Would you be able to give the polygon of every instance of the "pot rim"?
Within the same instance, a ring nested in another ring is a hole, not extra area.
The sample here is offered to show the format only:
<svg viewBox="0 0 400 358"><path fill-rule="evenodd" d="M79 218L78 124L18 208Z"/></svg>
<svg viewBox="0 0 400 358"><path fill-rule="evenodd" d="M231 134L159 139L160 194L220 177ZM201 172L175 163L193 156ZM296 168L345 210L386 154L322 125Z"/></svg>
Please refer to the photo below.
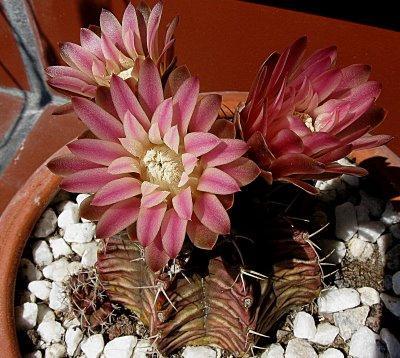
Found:
<svg viewBox="0 0 400 358"><path fill-rule="evenodd" d="M30 177L9 203L0 218L0 274L0 341L2 345L0 353L0 357L17 357L21 355L19 350L14 315L14 295L18 268L23 250L33 228L40 216L57 192L61 178L50 172L46 165L51 158L68 152L67 148L63 147L42 164ZM384 157L390 166L400 167L400 157L384 145L383 147L361 150L351 154L351 158L358 163L376 156ZM228 91L222 92L208 92L221 94L223 98L223 104L232 109L236 107L238 103L245 101L248 92ZM391 200L400 201L400 196ZM396 184L400 189L400 179Z"/></svg>

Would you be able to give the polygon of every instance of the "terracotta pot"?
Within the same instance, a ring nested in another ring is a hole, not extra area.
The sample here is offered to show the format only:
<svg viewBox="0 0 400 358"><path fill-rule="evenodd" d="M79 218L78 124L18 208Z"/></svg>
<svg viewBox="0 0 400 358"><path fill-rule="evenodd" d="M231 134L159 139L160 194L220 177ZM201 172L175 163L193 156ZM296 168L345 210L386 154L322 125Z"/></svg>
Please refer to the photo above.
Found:
<svg viewBox="0 0 400 358"><path fill-rule="evenodd" d="M17 272L23 249L36 222L49 203L57 192L60 179L49 171L46 166L41 165L14 197L0 218L0 336L1 347L0 352L0 357L12 358L20 356L20 352L17 339L14 315L14 295ZM359 151L353 155L358 164L374 157L383 157L391 167L400 170L400 158L386 147L376 149ZM224 105L229 108L234 109L238 103L245 100L246 92L222 92ZM398 193L400 189L400 176L390 170L379 171L380 179L386 179L390 185L394 186ZM65 147L53 155L57 156L66 151ZM399 196L394 200L400 200Z"/></svg>

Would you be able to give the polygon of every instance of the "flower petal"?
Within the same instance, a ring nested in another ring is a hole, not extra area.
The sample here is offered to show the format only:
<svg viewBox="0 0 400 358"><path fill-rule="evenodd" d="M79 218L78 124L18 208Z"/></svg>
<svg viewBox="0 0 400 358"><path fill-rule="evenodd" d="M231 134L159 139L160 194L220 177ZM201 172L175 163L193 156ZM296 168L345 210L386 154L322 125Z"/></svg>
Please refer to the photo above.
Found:
<svg viewBox="0 0 400 358"><path fill-rule="evenodd" d="M104 60L104 56L101 49L101 42L99 37L92 31L86 28L81 28L80 31L80 42L82 47L95 55L98 59L103 60Z"/></svg>
<svg viewBox="0 0 400 358"><path fill-rule="evenodd" d="M210 230L216 233L221 234L229 234L230 230L230 220L228 215L225 209L221 203L218 199L214 194L206 193L201 193L197 199L194 204L194 212L201 223L205 226Z"/></svg>
<svg viewBox="0 0 400 358"><path fill-rule="evenodd" d="M80 204L79 207L79 216L82 218L92 221L98 221L105 212L105 211L109 209L109 206L101 206L103 207L96 206L92 206L91 203L93 199L94 195L91 195L83 200Z"/></svg>
<svg viewBox="0 0 400 358"><path fill-rule="evenodd" d="M280 157L273 161L270 167L270 170L273 174L274 178L281 178L286 177L290 175L297 174L319 174L324 172L324 165L321 163L303 154L288 154Z"/></svg>
<svg viewBox="0 0 400 358"><path fill-rule="evenodd" d="M125 115L123 121L123 125L126 136L128 138L136 140L140 142L148 142L148 135L147 133L139 121L128 111Z"/></svg>
<svg viewBox="0 0 400 358"><path fill-rule="evenodd" d="M209 133L199 132L192 132L187 134L184 138L185 151L194 155L198 157L206 153L207 153L213 149L221 142L219 138L213 134Z"/></svg>
<svg viewBox="0 0 400 358"><path fill-rule="evenodd" d="M191 220L193 209L193 205L191 189L192 188L188 187L187 188L181 191L174 197L173 196L172 202L174 209L181 219L187 220Z"/></svg>
<svg viewBox="0 0 400 358"><path fill-rule="evenodd" d="M182 162L184 169L185 173L188 175L190 175L193 171L197 163L197 159L198 160L193 154L189 153L185 153L183 154L182 155Z"/></svg>
<svg viewBox="0 0 400 358"><path fill-rule="evenodd" d="M164 202L158 205L150 208L142 207L140 209L138 218L137 223L137 236L138 240L142 245L146 247L153 241L160 229L162 221L164 217L166 210L167 206Z"/></svg>
<svg viewBox="0 0 400 358"><path fill-rule="evenodd" d="M121 157L116 159L109 164L108 168L108 172L112 174L138 173L140 174L140 167L139 162L135 159L131 157L128 157L124 156L126 157Z"/></svg>
<svg viewBox="0 0 400 358"><path fill-rule="evenodd" d="M252 161L246 158L242 157L230 163L220 166L219 169L223 171L236 180L239 186L243 186L247 185L256 179L259 174L260 174L260 170L256 164Z"/></svg>
<svg viewBox="0 0 400 358"><path fill-rule="evenodd" d="M141 187L142 195L144 196L148 195L156 190L159 186L156 184L151 183L147 181L143 181Z"/></svg>
<svg viewBox="0 0 400 358"><path fill-rule="evenodd" d="M153 272L156 272L163 268L169 261L169 257L164 250L161 239L161 235L159 233L151 244L145 248L145 259L148 266Z"/></svg>
<svg viewBox="0 0 400 358"><path fill-rule="evenodd" d="M84 170L74 173L63 179L60 185L61 188L67 191L75 193L91 193L95 192L105 185L109 182L116 179L120 177L120 176L113 175L107 172L107 167L97 168Z"/></svg>
<svg viewBox="0 0 400 358"><path fill-rule="evenodd" d="M214 246L218 238L218 234L210 230L206 227L200 223L196 216L193 216L193 219L187 223L187 233L190 239L196 247L207 250L211 250Z"/></svg>
<svg viewBox="0 0 400 358"><path fill-rule="evenodd" d="M231 138L235 138L236 132L234 124L232 122L225 119L220 118L215 121L212 126L209 132L215 135L219 138L227 138L227 139Z"/></svg>
<svg viewBox="0 0 400 358"><path fill-rule="evenodd" d="M211 94L205 96L197 103L190 121L189 126L189 132L209 132L213 123L217 120L218 113L221 107L222 100L222 96L215 94Z"/></svg>
<svg viewBox="0 0 400 358"><path fill-rule="evenodd" d="M124 148L135 157L140 157L144 154L145 150L145 149L141 142L138 141L133 139L123 138L119 138L119 140Z"/></svg>
<svg viewBox="0 0 400 358"><path fill-rule="evenodd" d="M217 166L225 164L233 161L245 154L248 149L248 145L244 141L237 139L223 139L221 143L215 148L211 151L202 156L202 161L208 166Z"/></svg>
<svg viewBox="0 0 400 358"><path fill-rule="evenodd" d="M182 247L185 238L186 230L187 220L181 219L174 209L169 209L164 217L161 229L162 241L165 252L167 253L169 257L174 258L178 255Z"/></svg>
<svg viewBox="0 0 400 358"><path fill-rule="evenodd" d="M57 157L51 160L47 163L47 167L54 173L58 175L63 176L69 175L73 173L88 169L98 168L101 167L100 165L72 155L65 155L63 156Z"/></svg>
<svg viewBox="0 0 400 358"><path fill-rule="evenodd" d="M100 24L101 30L103 34L107 35L114 44L122 45L121 29L121 25L115 16L109 11L105 9L102 9L100 16Z"/></svg>
<svg viewBox="0 0 400 358"><path fill-rule="evenodd" d="M161 203L167 198L170 193L169 191L159 191L157 190L145 196L142 196L141 203L142 207L144 207L148 208L153 207Z"/></svg>
<svg viewBox="0 0 400 358"><path fill-rule="evenodd" d="M210 193L223 195L230 194L240 191L240 189L236 181L226 173L220 169L214 168L206 168L199 179L197 190Z"/></svg>
<svg viewBox="0 0 400 358"><path fill-rule="evenodd" d="M184 186L189 180L189 177L187 173L185 172L183 172L180 180L178 184L178 188L180 188Z"/></svg>
<svg viewBox="0 0 400 358"><path fill-rule="evenodd" d="M177 126L175 125L168 129L163 138L166 145L172 150L177 153L178 153L180 138L179 139L179 134Z"/></svg>
<svg viewBox="0 0 400 358"><path fill-rule="evenodd" d="M76 68L89 75L91 74L92 65L94 57L89 51L74 43L67 42L60 45L60 54L64 61L68 63L72 67Z"/></svg>
<svg viewBox="0 0 400 358"><path fill-rule="evenodd" d="M301 138L295 133L289 129L283 129L276 134L269 143L269 147L276 157L277 156L292 153L301 153L303 150L303 143Z"/></svg>
<svg viewBox="0 0 400 358"><path fill-rule="evenodd" d="M149 131L149 139L151 143L156 144L161 144L163 143L163 139L162 141L160 131L158 124L157 123L153 123L150 128Z"/></svg>
<svg viewBox="0 0 400 358"><path fill-rule="evenodd" d="M105 238L110 237L118 233L132 224L137 220L139 214L140 200L137 198L131 198L115 204L108 209L102 216L99 221L96 228L96 238Z"/></svg>
<svg viewBox="0 0 400 358"><path fill-rule="evenodd" d="M77 115L82 121L98 138L108 140L114 141L118 141L118 137L123 137L124 133L122 125L119 121L104 110L91 101L85 98L73 97L72 102L74 110Z"/></svg>
<svg viewBox="0 0 400 358"><path fill-rule="evenodd" d="M164 136L166 132L170 129L172 121L173 111L172 98L168 98L159 104L159 105L155 111L152 118L151 123L158 123L158 125L160 129L161 135Z"/></svg>

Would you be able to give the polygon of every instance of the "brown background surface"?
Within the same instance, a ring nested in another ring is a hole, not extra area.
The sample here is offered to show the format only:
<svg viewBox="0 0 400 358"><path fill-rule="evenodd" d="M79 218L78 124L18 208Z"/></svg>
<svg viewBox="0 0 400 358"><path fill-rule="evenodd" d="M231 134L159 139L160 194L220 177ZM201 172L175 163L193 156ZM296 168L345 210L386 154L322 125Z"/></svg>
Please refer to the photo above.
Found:
<svg viewBox="0 0 400 358"><path fill-rule="evenodd" d="M400 49L400 33L311 15L233 0L164 0L163 28L176 14L180 14L180 23L176 32L179 63L186 63L194 74L200 76L202 91L233 90L247 91L259 66L267 55L274 50L281 50L300 36L306 34L309 38L309 53L318 48L336 44L339 49L339 66L355 63L367 63L373 66L373 78L382 82L383 91L378 103L389 111L388 119L376 132L395 135L395 139L388 146L400 154ZM58 63L58 43L64 41L79 42L79 27L97 22L102 7L110 9L120 18L127 0L26 0L27 7L31 14L32 23L36 23L36 32L42 47L42 55L45 65ZM47 157L69 140L80 130L76 121L65 119L51 125L55 132L49 134L49 116L47 111L38 122L14 160L0 179L0 210L23 182ZM19 55L14 50L13 39L4 19L0 17L0 58L2 65L11 71L23 88L27 88L26 78ZM7 73L0 68L0 86L15 86ZM13 122L10 116L0 116L0 129ZM5 110L5 101L0 101L0 114ZM154 0L148 2L154 4Z"/></svg>

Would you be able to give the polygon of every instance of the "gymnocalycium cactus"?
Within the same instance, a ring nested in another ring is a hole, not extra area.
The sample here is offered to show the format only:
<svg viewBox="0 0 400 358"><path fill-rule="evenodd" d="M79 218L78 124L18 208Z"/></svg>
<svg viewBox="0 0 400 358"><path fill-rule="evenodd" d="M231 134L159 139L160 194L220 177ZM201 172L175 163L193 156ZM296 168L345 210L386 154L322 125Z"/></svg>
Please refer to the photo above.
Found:
<svg viewBox="0 0 400 358"><path fill-rule="evenodd" d="M363 137L365 133L383 119L385 112L371 108L381 87L368 79L369 68L357 65L338 70L332 68L336 52L332 47L319 51L302 64L300 60L305 48L305 38L298 40L281 55L274 54L263 64L245 103L226 112L218 94L200 94L200 83L184 66L176 68L173 53L175 19L167 31L163 50L158 52L158 35L162 6L158 3L152 10L142 4L136 8L129 4L121 24L111 13L103 11L97 32L82 30L81 45L67 44L61 48L67 65L48 69L50 85L72 94L72 109L89 130L84 135L68 144L70 154L53 159L47 166L62 178L61 187L70 192L92 194L80 205L81 215L89 220L98 221L96 233L104 244L96 265L96 287L81 282L94 280L87 272L71 278L70 299L85 325L101 326L116 303L133 312L146 327L154 345L161 353L170 354L187 345L215 345L244 357L264 339L280 317L293 307L310 303L318 295L322 285L323 272L306 227L300 225L287 216L287 211L299 194L298 189L274 181L285 181L313 194L317 191L310 180L328 178L344 172L358 175L366 173L362 169L344 168L333 162L347 155L351 149L375 146L385 143L390 137ZM290 198L285 210L271 210L273 195ZM266 181L257 178L260 173Z"/></svg>

